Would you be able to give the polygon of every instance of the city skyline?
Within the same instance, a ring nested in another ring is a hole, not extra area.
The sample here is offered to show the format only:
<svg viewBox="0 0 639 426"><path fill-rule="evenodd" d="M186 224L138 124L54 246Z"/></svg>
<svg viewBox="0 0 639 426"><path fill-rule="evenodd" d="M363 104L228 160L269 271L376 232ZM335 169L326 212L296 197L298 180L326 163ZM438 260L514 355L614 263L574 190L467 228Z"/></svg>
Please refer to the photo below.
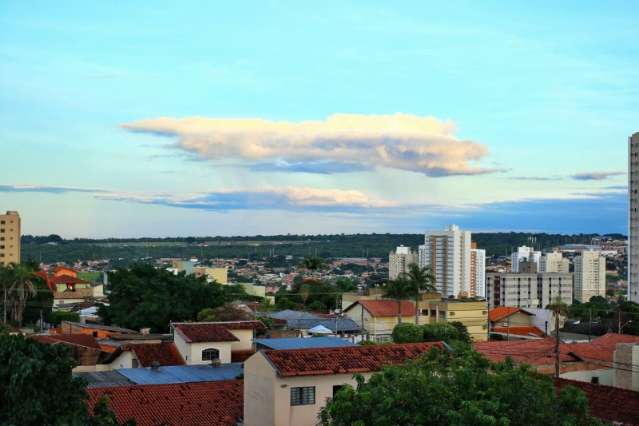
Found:
<svg viewBox="0 0 639 426"><path fill-rule="evenodd" d="M468 1L428 8L416 1L399 9L366 3L329 3L321 9L295 3L248 6L154 3L153 10L140 4L100 5L66 2L67 8L42 2L36 10L21 2L6 2L0 9L0 22L6 30L0 43L0 115L2 150L0 157L0 211L19 210L25 234L59 234L65 237L107 237L282 234L291 233L421 232L454 223L473 232L498 231L628 233L627 146L629 136L639 130L639 47L634 4L622 1L603 4L591 3L539 4L485 2L480 10Z"/></svg>

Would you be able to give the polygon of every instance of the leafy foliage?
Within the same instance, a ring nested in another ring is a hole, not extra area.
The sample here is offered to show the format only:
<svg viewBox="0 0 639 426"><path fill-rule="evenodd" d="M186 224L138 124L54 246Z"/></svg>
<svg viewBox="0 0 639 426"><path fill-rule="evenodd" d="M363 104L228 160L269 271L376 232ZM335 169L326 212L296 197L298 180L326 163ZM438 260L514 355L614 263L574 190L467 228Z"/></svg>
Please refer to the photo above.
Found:
<svg viewBox="0 0 639 426"><path fill-rule="evenodd" d="M415 343L424 341L424 336L423 329L421 326L410 323L399 323L393 328L392 337L394 343Z"/></svg>
<svg viewBox="0 0 639 426"><path fill-rule="evenodd" d="M609 302L605 298L598 296L594 296L588 302L582 303L575 301L567 310L569 318L580 320L583 322L593 321L601 324L601 329L606 330L610 329L618 333L621 324L623 334L628 334L639 335L639 304L634 302L629 301Z"/></svg>
<svg viewBox="0 0 639 426"><path fill-rule="evenodd" d="M515 366L510 360L497 364L492 364L475 351L464 351L452 357L440 350L433 350L421 358L402 366L387 367L381 372L374 374L367 383L362 376L357 376L357 389L347 385L341 389L320 413L321 422L326 425L459 425L584 425L595 425L601 423L588 415L586 397L579 389L567 387L557 394L550 378L539 375L526 366Z"/></svg>
<svg viewBox="0 0 639 426"><path fill-rule="evenodd" d="M134 329L149 327L155 332L167 332L171 321L193 321L197 319L197 314L205 308L215 308L238 297L237 289L225 289L232 286L224 286L213 283L207 283L204 279L182 273L175 275L168 271L141 264L137 264L128 269L120 269L110 275L110 284L109 305L101 305L98 312L106 323Z"/></svg>
<svg viewBox="0 0 639 426"><path fill-rule="evenodd" d="M205 308L197 314L197 321L240 321L253 319L252 315L244 310L232 304L227 303L217 308Z"/></svg>
<svg viewBox="0 0 639 426"><path fill-rule="evenodd" d="M77 322L80 320L79 314L76 312L60 311L53 311L49 316L48 322L54 325L59 325L62 321L66 321Z"/></svg>
<svg viewBox="0 0 639 426"><path fill-rule="evenodd" d="M19 336L0 334L0 424L19 425L83 425L87 414L85 399L84 382L80 379L72 377L71 371L75 364L69 349L63 345L47 345Z"/></svg>
<svg viewBox="0 0 639 426"><path fill-rule="evenodd" d="M440 322L432 324L417 325L410 323L402 323L398 324L394 327L392 335L394 343L412 343L428 341L443 341L450 344L454 343L469 344L471 340L470 336L465 326L460 322Z"/></svg>

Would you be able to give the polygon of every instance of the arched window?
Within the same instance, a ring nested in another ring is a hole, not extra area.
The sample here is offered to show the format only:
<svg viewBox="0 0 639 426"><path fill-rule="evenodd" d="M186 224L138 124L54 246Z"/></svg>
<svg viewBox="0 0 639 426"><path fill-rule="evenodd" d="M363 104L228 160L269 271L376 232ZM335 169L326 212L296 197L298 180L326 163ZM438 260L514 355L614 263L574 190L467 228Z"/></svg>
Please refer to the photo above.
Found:
<svg viewBox="0 0 639 426"><path fill-rule="evenodd" d="M205 361L211 361L215 359L219 359L219 350L218 350L214 348L207 348L209 349L204 349L202 352L202 360Z"/></svg>

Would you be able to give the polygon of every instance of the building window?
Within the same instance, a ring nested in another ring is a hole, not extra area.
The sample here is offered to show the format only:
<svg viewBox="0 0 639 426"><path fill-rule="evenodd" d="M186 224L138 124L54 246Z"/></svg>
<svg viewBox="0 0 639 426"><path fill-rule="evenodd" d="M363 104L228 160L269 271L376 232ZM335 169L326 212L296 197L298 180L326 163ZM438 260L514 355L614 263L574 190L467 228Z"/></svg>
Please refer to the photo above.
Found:
<svg viewBox="0 0 639 426"><path fill-rule="evenodd" d="M304 405L315 405L315 389L314 385L309 387L291 387L291 406Z"/></svg>
<svg viewBox="0 0 639 426"><path fill-rule="evenodd" d="M217 359L219 359L219 350L212 348L207 348L209 349L204 349L202 352L202 360L205 361L211 361Z"/></svg>
<svg viewBox="0 0 639 426"><path fill-rule="evenodd" d="M137 368L139 367L139 363L137 359L132 359L132 368Z"/></svg>

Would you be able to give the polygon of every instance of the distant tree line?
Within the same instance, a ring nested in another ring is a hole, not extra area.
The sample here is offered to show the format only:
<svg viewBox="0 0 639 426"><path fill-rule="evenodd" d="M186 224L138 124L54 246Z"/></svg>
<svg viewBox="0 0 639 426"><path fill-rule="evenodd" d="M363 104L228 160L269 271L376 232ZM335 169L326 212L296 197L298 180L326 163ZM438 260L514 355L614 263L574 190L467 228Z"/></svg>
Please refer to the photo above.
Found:
<svg viewBox="0 0 639 426"><path fill-rule="evenodd" d="M57 235L42 236L24 236L22 248L24 259L48 262L102 259L121 260L122 266L150 258L173 257L187 258L191 257L206 258L220 257L229 258L237 257L256 259L266 259L284 254L300 257L316 256L323 258L350 257L386 257L390 251L400 244L415 247L423 243L423 234L374 234L294 235L215 237L158 238L121 239L82 239L64 240ZM486 249L488 255L506 255L518 246L528 244L530 237L535 237L535 248L548 248L558 245L571 243L586 244L596 237L626 238L620 234L580 234L572 235L511 232L509 233L473 233L473 239L480 248ZM284 266L288 262L276 261L272 266Z"/></svg>

